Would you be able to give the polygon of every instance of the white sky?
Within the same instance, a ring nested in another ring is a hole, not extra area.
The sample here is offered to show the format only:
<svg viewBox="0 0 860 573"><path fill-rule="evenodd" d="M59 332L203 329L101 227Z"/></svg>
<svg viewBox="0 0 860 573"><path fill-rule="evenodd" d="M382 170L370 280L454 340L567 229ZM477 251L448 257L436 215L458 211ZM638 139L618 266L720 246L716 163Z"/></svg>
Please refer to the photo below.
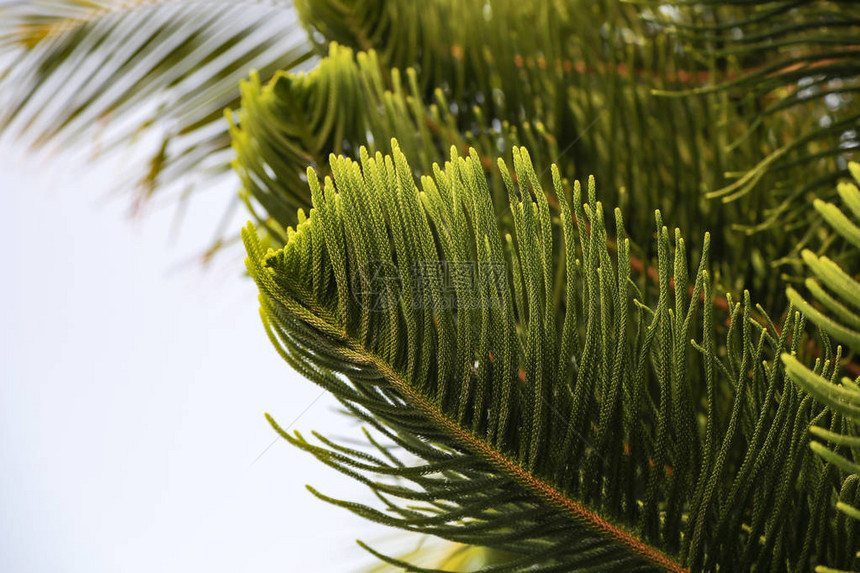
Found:
<svg viewBox="0 0 860 573"><path fill-rule="evenodd" d="M8 142L0 145L0 571L17 573L218 572L264 571L338 573L364 570L375 561L353 543L357 537L383 548L403 533L379 527L315 499L303 486L308 482L327 494L370 501L370 493L302 452L279 440L257 463L251 463L274 439L262 413L270 411L281 424L289 424L319 395L319 388L290 371L271 347L259 322L255 285L241 275L243 254L236 248L206 271L187 260L210 240L214 220L222 215L223 197L193 202L178 241L167 241L173 214L166 209L135 220L127 217L129 197L112 189L117 166L77 166L62 158L32 159ZM329 435L357 435L346 419L332 411L336 402L326 394L296 423L295 430L320 430Z"/></svg>

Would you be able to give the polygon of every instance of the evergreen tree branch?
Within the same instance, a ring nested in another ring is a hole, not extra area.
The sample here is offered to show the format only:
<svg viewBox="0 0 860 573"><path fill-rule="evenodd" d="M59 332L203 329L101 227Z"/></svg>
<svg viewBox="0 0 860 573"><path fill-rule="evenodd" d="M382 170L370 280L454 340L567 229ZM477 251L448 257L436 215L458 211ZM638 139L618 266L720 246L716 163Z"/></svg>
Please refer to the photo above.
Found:
<svg viewBox="0 0 860 573"><path fill-rule="evenodd" d="M814 504L815 480L822 465L802 443L808 425L827 411L788 383L781 362L772 360L786 349L803 356L803 320L792 310L778 329L764 313L762 326L752 318L752 303L727 301L732 313L724 343L717 342L708 265L703 258L692 280L688 280L684 240L677 231L673 245L658 213L658 289L640 291L631 280L628 238L617 210L617 251L610 249L601 209L591 186L585 204L576 185L571 210L559 171L552 170L558 213L554 214L525 151L514 150L514 171L500 163L499 174L509 194L511 232L502 232L481 159L474 152L464 159L456 154L418 187L395 141L391 157L361 151L361 164L333 156L329 161L332 174L321 187L313 170L307 172L314 204L309 217L300 213L283 249L266 251L251 227L244 232L250 272L260 286L263 321L271 340L289 364L339 397L345 407L425 465L405 465L390 448L376 446L376 455L338 445L319 436L322 447L284 432L285 439L373 489L388 511L314 494L375 521L460 542L493 547L519 556L508 565L485 571L630 570L636 568L774 570L801 568L811 559L843 565L842 547L816 531L842 531L829 504ZM445 289L443 277L431 271L441 264L472 264L477 283ZM827 355L820 372L832 373L837 363ZM391 484L377 476L404 479L414 487ZM814 507L816 525L809 524L804 507ZM505 268L500 278L479 263ZM374 266L388 270L380 280Z"/></svg>

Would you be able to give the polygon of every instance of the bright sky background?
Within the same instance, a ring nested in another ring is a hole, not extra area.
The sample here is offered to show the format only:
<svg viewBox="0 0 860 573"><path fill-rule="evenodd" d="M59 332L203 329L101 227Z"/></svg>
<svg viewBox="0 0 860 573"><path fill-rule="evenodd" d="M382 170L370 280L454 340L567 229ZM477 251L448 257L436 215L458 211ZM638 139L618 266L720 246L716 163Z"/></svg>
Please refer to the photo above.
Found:
<svg viewBox="0 0 860 573"><path fill-rule="evenodd" d="M404 534L379 527L315 499L303 486L309 482L325 493L352 499L371 500L369 492L279 439L255 464L254 459L273 441L274 433L262 415L270 411L283 426L290 423L317 398L321 390L291 371L271 347L259 322L255 285L242 276L243 254L237 246L205 270L189 257L206 246L223 211L224 195L193 201L178 240L169 240L173 211L165 208L131 220L128 216L130 196L115 188L118 170L125 170L127 157L97 167L75 164L63 157L30 158L8 140L0 145L0 396L0 571L14 573L164 573L269 571L327 573L360 572L375 561L353 542L357 537L381 547ZM329 436L356 435L350 421L333 411L336 402L325 394L295 423L294 430L321 430Z"/></svg>

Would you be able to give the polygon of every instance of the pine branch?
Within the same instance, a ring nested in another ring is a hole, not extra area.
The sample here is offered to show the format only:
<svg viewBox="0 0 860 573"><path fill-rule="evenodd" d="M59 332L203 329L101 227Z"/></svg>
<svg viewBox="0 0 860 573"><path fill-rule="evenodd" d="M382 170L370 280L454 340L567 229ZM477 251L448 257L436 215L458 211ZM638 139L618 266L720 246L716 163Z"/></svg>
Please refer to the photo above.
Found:
<svg viewBox="0 0 860 573"><path fill-rule="evenodd" d="M344 335L351 351L353 360L375 370L388 382L418 411L440 429L456 444L488 463L494 468L553 506L568 514L573 518L663 570L681 573L690 571L656 548L651 546L623 528L608 521L599 514L535 475L494 444L478 437L453 420L435 404L414 390L409 382L378 357L369 353L356 341ZM290 438L269 416L269 421L283 438Z"/></svg>
<svg viewBox="0 0 860 573"><path fill-rule="evenodd" d="M252 228L245 231L249 270L260 287L264 326L282 356L297 370L335 394L349 410L425 465L402 464L390 449L375 444L376 456L324 440L320 447L298 435L282 434L292 443L372 488L388 512L315 494L373 520L462 542L496 548L519 555L504 571L628 570L632 568L781 570L786 562L800 569L809 557L841 563L830 537L818 538L818 524L831 529L835 509L812 503L820 464L802 444L807 425L825 412L786 381L778 356L784 349L803 354L803 321L792 311L781 328L755 323L748 295L743 306L728 300L732 313L724 343L716 343L711 288L705 260L688 282L684 241L676 232L674 258L668 232L658 214L658 291L640 292L630 280L629 245L617 210L617 255L611 249L593 186L584 205L576 185L571 211L558 170L552 170L559 225L526 153L515 149L513 174L501 163L499 173L510 195L511 233L502 233L480 157L473 153L465 160L456 154L418 189L396 142L393 156L361 154L361 166L345 158L330 158L332 176L321 188L314 171L307 172L314 203L309 218L302 213L283 250L265 252ZM471 264L474 284L455 283L449 293L437 268ZM414 487L389 484L372 476L398 477ZM808 524L807 507L814 507L816 525ZM704 334L690 345L693 328Z"/></svg>
<svg viewBox="0 0 860 573"><path fill-rule="evenodd" d="M734 182L713 190L708 196L730 202L762 188L778 191L780 202L765 220L749 228L752 233L770 225L786 225L787 220L806 220L807 211L797 199L810 192L827 193L838 178L846 175L846 160L851 159L858 144L856 130L860 117L856 97L860 90L860 20L856 12L856 3L850 0L780 0L762 4L739 1L719 2L702 0L695 2L675 3L680 7L669 17L651 16L652 20L667 28L690 49L709 54L725 70L735 77L676 92L660 91L664 95L683 96L694 93L725 93L736 99L746 99L752 104L736 119L747 126L728 148L734 151L729 157L739 178ZM751 164L737 152L752 144L759 148ZM810 182L800 188L793 184L799 178ZM779 138L767 138L777 124Z"/></svg>
<svg viewBox="0 0 860 573"><path fill-rule="evenodd" d="M831 466L851 475L845 477L839 497L835 501L836 509L848 518L844 526L847 535L855 537L860 520L860 490L857 478L860 471L860 387L857 379L844 378L837 380L836 372L829 376L807 367L790 354L783 354L782 359L793 381L834 412L828 429L826 421L809 429L815 440L810 443L811 449ZM852 349L858 349L860 325L860 283L843 271L836 263L825 257L818 257L809 251L804 251L803 256L813 276L806 280L806 286L814 302L809 301L792 288L788 288L788 297L823 330ZM816 209L833 229L847 241L855 252L860 249L860 229L854 221L860 217L860 190L855 183L841 182L837 192L853 219L834 204L816 200L814 204ZM860 184L860 164L853 163L848 166L856 182ZM854 556L848 547L849 560ZM839 361L840 348L834 361Z"/></svg>

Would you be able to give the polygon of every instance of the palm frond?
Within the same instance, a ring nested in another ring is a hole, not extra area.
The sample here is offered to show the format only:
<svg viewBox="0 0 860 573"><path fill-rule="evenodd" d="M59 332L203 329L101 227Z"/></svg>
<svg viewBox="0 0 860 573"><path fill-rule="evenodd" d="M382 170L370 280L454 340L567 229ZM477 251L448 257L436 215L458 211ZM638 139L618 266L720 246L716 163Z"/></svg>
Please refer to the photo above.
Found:
<svg viewBox="0 0 860 573"><path fill-rule="evenodd" d="M143 197L159 189L195 176L204 179L229 173L231 150L222 111L238 102L237 84L253 68L266 79L279 69L298 69L312 58L312 50L289 2L164 0L129 2L114 0L85 1L67 0L25 2L0 8L0 47L5 63L0 69L0 130L12 133L38 148L48 144L60 149L86 149L94 154L107 153L134 140L143 131L155 127L161 141L147 162L132 170L130 184L137 184Z"/></svg>
<svg viewBox="0 0 860 573"><path fill-rule="evenodd" d="M592 182L584 202L578 183L570 201L557 168L552 170L553 193L546 194L525 150L513 150L513 173L501 162L498 170L509 194L512 232L501 232L482 162L474 151L464 159L452 148L450 160L415 186L414 173L394 141L391 156L359 151L360 161L331 157L331 175L321 186L313 169L307 172L314 207L286 232L286 246L265 252L252 226L244 231L250 273L260 286L263 322L277 350L291 366L329 391L393 447L369 436L371 451L345 447L317 435L319 443L281 431L285 439L373 489L386 510L330 498L312 489L319 497L379 522L464 543L495 547L518 555L513 561L484 571L693 570L804 570L810 560L845 567L845 530L830 504L815 501L836 488L821 476L826 465L807 450L803 439L810 423L828 412L789 383L778 357L784 350L803 354L803 319L792 310L778 329L766 315L754 320L748 294L743 304L730 302L730 321L725 331L716 318L706 252L690 281L684 240L676 230L673 241L657 213L658 288L631 279L629 249L620 210L615 210L616 249L610 249L609 233ZM835 365L821 362L817 371L829 376Z"/></svg>

